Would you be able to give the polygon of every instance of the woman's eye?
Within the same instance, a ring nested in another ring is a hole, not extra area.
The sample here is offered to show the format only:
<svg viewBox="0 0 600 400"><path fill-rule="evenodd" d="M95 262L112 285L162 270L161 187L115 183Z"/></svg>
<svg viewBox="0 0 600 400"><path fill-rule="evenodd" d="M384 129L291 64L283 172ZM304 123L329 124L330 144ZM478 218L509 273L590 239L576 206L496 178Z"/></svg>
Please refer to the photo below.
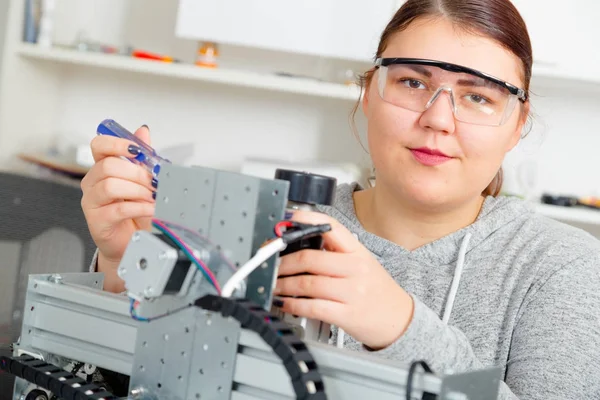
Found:
<svg viewBox="0 0 600 400"><path fill-rule="evenodd" d="M415 79L401 79L400 82L404 84L407 87L413 89L421 89L425 88L424 84L420 81Z"/></svg>
<svg viewBox="0 0 600 400"><path fill-rule="evenodd" d="M480 95L475 94L471 94L466 96L469 101L475 104L481 105L489 103L489 101L484 97Z"/></svg>

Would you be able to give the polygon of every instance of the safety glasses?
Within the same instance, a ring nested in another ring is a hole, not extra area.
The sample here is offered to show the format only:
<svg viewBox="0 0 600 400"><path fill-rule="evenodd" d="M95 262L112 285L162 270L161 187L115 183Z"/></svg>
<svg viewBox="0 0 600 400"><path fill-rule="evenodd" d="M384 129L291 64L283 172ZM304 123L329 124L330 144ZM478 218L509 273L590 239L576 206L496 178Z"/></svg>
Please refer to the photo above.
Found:
<svg viewBox="0 0 600 400"><path fill-rule="evenodd" d="M380 58L375 61L378 72L378 88L381 98L386 102L402 108L418 112L424 112L443 94L447 92L455 118L459 121L471 124L490 126L499 126L504 124L512 114L518 101L527 102L527 92L514 85L484 73L462 66L438 61L409 58Z"/></svg>

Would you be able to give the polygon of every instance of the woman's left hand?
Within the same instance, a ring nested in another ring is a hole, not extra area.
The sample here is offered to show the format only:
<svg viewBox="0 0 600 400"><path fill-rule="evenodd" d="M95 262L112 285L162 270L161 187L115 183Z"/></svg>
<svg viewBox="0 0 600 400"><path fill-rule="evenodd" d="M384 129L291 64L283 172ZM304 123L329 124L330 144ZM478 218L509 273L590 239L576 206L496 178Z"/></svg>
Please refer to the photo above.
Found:
<svg viewBox="0 0 600 400"><path fill-rule="evenodd" d="M372 349L386 348L402 335L410 323L413 311L413 298L402 289L364 246L340 223L329 216L317 212L295 211L292 220L310 224L331 224L332 230L323 235L325 250L304 250L284 256L279 267L279 276L274 294L283 297L282 311L302 317L319 320L340 327L357 340ZM285 296L307 297L309 298L294 298Z"/></svg>

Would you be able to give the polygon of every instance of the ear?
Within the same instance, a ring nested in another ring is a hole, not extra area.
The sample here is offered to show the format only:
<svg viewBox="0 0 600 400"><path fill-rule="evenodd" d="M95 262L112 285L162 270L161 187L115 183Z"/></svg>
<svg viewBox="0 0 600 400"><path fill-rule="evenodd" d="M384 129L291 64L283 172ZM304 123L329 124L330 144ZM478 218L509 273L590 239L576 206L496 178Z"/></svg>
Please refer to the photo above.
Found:
<svg viewBox="0 0 600 400"><path fill-rule="evenodd" d="M512 136L508 145L507 152L511 151L520 141L522 139L523 129L526 123L529 116L530 110L530 104L527 100L521 107L521 114L519 117L519 121L517 126Z"/></svg>

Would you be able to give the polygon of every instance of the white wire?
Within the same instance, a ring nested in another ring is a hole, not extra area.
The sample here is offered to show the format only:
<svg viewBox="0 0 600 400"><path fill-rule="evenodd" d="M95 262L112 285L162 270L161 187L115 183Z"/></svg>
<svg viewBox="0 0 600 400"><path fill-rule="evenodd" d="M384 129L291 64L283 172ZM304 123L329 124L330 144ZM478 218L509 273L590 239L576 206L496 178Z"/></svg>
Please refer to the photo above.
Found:
<svg viewBox="0 0 600 400"><path fill-rule="evenodd" d="M251 273L272 256L286 248L286 244L280 237L265 246L259 249L253 257L236 271L232 276L225 284L222 289L221 296L226 298L231 296L240 283L244 281Z"/></svg>
<svg viewBox="0 0 600 400"><path fill-rule="evenodd" d="M444 324L447 324L450 318L456 296L460 282L462 273L464 266L464 262L465 256L469 242L471 238L471 233L467 233L464 238L460 247L458 259L449 295L447 300L446 305L444 312L443 319Z"/></svg>
<svg viewBox="0 0 600 400"><path fill-rule="evenodd" d="M338 331L337 335L336 344L337 348L343 348L344 346L344 341L345 333L343 329L339 327L338 326Z"/></svg>

